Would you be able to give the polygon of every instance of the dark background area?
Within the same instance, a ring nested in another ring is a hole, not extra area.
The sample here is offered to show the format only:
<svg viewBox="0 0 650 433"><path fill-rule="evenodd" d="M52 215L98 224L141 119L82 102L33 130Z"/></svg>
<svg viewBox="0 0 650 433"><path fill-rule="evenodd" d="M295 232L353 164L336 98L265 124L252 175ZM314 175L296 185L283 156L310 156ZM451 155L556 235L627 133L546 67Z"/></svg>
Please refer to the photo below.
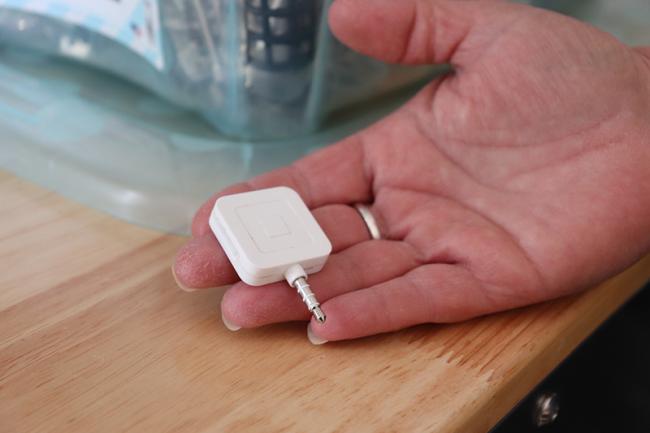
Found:
<svg viewBox="0 0 650 433"><path fill-rule="evenodd" d="M601 433L650 433L650 283L590 337L550 375L498 425L493 429L491 433L525 433L529 432L552 433L578 432ZM534 414L537 400L544 393L556 393L560 411L555 422L541 427L536 427Z"/></svg>

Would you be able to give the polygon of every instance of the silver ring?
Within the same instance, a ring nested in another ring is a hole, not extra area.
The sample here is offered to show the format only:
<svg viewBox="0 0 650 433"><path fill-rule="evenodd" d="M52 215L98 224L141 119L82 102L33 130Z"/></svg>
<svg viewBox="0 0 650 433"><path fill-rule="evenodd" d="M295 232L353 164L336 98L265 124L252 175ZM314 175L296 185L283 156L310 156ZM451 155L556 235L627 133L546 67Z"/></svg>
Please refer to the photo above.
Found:
<svg viewBox="0 0 650 433"><path fill-rule="evenodd" d="M354 206L357 210L361 216L367 228L370 235L373 240L377 240L381 239L381 234L377 222L370 209L370 207L364 204L357 203Z"/></svg>

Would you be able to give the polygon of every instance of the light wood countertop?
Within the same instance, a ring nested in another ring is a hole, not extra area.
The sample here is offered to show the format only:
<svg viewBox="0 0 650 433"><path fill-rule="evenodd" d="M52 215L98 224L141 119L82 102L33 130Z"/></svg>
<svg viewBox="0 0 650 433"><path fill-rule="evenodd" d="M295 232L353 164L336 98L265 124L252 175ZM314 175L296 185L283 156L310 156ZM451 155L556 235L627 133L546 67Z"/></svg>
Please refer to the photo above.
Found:
<svg viewBox="0 0 650 433"><path fill-rule="evenodd" d="M450 326L420 326L406 331L354 341L316 347L307 342L304 324L287 324L233 333L222 327L219 311L221 291L186 293L176 289L170 270L173 255L184 239L135 227L84 207L0 171L0 422L0 432L310 432L486 432L588 335L650 278L650 256L605 284L581 295Z"/></svg>

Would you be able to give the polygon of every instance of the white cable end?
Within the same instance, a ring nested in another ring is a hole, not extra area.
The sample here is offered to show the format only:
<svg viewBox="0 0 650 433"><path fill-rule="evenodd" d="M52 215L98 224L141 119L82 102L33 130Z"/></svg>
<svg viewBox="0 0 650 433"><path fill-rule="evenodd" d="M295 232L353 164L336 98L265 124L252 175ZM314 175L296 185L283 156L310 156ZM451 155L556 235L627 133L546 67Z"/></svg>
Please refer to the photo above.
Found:
<svg viewBox="0 0 650 433"><path fill-rule="evenodd" d="M284 276L288 284L293 287L296 280L300 278L307 280L308 276L300 264L294 264L285 271Z"/></svg>

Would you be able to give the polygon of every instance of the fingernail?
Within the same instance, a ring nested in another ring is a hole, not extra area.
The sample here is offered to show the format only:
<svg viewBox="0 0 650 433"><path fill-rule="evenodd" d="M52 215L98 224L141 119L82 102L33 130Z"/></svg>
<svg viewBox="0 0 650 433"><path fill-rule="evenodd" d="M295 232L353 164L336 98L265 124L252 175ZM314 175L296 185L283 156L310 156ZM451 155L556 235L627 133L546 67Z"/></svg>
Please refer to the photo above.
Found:
<svg viewBox="0 0 650 433"><path fill-rule="evenodd" d="M241 329L241 326L238 326L232 323L226 319L222 311L222 321L225 327L229 330L234 332L237 331Z"/></svg>
<svg viewBox="0 0 650 433"><path fill-rule="evenodd" d="M173 277L177 285L182 291L189 292L193 292L197 290L197 289L190 288L180 283L176 275L173 265L172 265L171 269Z"/></svg>
<svg viewBox="0 0 650 433"><path fill-rule="evenodd" d="M312 330L311 323L309 323L307 329L307 336L310 342L314 345L321 345L326 343L329 341L315 335Z"/></svg>

